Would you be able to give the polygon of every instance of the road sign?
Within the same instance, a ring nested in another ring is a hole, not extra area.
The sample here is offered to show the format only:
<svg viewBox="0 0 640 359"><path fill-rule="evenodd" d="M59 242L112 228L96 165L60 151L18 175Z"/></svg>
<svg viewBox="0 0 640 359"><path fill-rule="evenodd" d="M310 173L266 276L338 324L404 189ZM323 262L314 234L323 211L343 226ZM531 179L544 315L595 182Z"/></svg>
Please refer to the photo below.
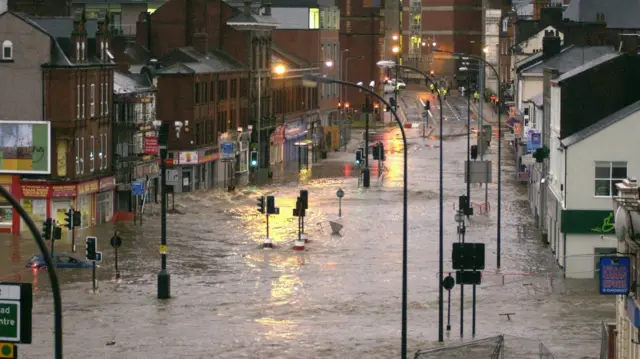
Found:
<svg viewBox="0 0 640 359"><path fill-rule="evenodd" d="M443 288L447 290L451 290L455 285L455 281L453 277L449 274L445 279L444 277L442 284Z"/></svg>
<svg viewBox="0 0 640 359"><path fill-rule="evenodd" d="M18 350L18 348L12 343L0 343L0 358L13 359L17 358Z"/></svg>
<svg viewBox="0 0 640 359"><path fill-rule="evenodd" d="M114 248L120 248L122 244L122 240L121 237L117 236L113 236L110 240L110 245Z"/></svg>
<svg viewBox="0 0 640 359"><path fill-rule="evenodd" d="M630 257L625 257L612 256L608 257L600 257L600 294L607 295L626 295L629 291L631 279L631 272Z"/></svg>
<svg viewBox="0 0 640 359"><path fill-rule="evenodd" d="M166 254L167 249L166 246L167 245L160 245L160 253L162 254Z"/></svg>
<svg viewBox="0 0 640 359"><path fill-rule="evenodd" d="M223 142L221 145L221 159L224 160L231 160L235 158L234 142Z"/></svg>
<svg viewBox="0 0 640 359"><path fill-rule="evenodd" d="M132 182L131 186L132 194L133 195L144 195L145 190L145 186L144 182L140 181L136 182Z"/></svg>
<svg viewBox="0 0 640 359"><path fill-rule="evenodd" d="M473 285L477 285L481 284L481 272L477 271L456 271L456 281L458 284Z"/></svg>
<svg viewBox="0 0 640 359"><path fill-rule="evenodd" d="M485 243L453 243L452 263L452 267L457 270L463 269L468 270L483 270L485 267Z"/></svg>
<svg viewBox="0 0 640 359"><path fill-rule="evenodd" d="M32 330L32 285L29 283L0 283L0 342L19 343L31 344Z"/></svg>
<svg viewBox="0 0 640 359"><path fill-rule="evenodd" d="M336 194L338 198L343 198L344 196L344 192L341 188L337 190Z"/></svg>

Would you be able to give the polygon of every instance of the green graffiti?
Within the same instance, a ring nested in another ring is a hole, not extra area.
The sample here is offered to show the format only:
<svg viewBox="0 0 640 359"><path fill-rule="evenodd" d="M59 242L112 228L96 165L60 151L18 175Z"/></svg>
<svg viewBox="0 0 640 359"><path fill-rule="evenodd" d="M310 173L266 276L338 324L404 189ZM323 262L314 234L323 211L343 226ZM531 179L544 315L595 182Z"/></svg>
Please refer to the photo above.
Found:
<svg viewBox="0 0 640 359"><path fill-rule="evenodd" d="M603 221L602 225L591 229L592 232L603 233L608 233L614 231L615 227L614 228L614 223L612 223L614 216L613 212L603 220Z"/></svg>

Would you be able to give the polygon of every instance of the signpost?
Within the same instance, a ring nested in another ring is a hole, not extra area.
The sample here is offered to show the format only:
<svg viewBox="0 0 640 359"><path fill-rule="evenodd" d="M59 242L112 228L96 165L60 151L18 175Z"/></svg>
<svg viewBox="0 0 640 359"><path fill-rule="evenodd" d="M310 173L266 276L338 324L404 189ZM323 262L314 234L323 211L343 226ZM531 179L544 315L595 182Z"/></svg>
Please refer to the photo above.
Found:
<svg viewBox="0 0 640 359"><path fill-rule="evenodd" d="M120 236L119 235L118 231L115 231L114 235L110 240L110 245L114 248L115 254L115 264L116 280L120 280L120 274L118 266L118 250L119 248L122 244L122 240Z"/></svg>
<svg viewBox="0 0 640 359"><path fill-rule="evenodd" d="M145 183L142 181L135 181L137 182L132 182L131 186L131 190L134 201L134 225L136 224L137 210L140 196L144 196L145 190ZM142 212L140 215L140 224L142 224Z"/></svg>
<svg viewBox="0 0 640 359"><path fill-rule="evenodd" d="M21 343L30 344L32 339L32 285L29 283L0 283L0 342L17 343Z"/></svg>
<svg viewBox="0 0 640 359"><path fill-rule="evenodd" d="M631 267L630 258L628 257L609 256L609 257L600 257L600 294L605 295L627 295L630 289L631 279Z"/></svg>
<svg viewBox="0 0 640 359"><path fill-rule="evenodd" d="M223 142L221 145L221 159L224 160L230 160L235 159L235 154L234 143L232 142Z"/></svg>
<svg viewBox="0 0 640 359"><path fill-rule="evenodd" d="M339 200L339 216L340 218L342 214L341 205L341 201L344 196L344 191L340 188L339 188L336 193L337 196Z"/></svg>
<svg viewBox="0 0 640 359"><path fill-rule="evenodd" d="M13 359L18 358L18 347L16 346L12 343L0 343L0 358L4 358Z"/></svg>

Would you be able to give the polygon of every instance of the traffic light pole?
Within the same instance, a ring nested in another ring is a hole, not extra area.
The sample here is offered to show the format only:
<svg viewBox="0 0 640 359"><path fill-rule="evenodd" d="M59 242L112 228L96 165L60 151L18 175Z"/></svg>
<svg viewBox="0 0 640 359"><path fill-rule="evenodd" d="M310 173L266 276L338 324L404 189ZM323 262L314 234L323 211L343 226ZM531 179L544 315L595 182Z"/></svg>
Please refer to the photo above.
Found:
<svg viewBox="0 0 640 359"><path fill-rule="evenodd" d="M363 188L370 188L370 181L369 158L369 118L371 111L371 100L369 95L367 94L365 98L365 144L364 148L365 168L363 171Z"/></svg>
<svg viewBox="0 0 640 359"><path fill-rule="evenodd" d="M167 259L166 253L167 235L167 226L166 222L167 206L166 179L166 163L167 153L168 151L165 143L160 150L161 158L160 168L161 176L161 194L162 192L161 202L161 269L157 276L157 295L158 299L170 299L170 276L166 269Z"/></svg>
<svg viewBox="0 0 640 359"><path fill-rule="evenodd" d="M70 228L72 239L72 252L76 253L75 234L74 216L74 212L75 213L73 208L70 208L69 210L71 221L70 220L71 228Z"/></svg>
<svg viewBox="0 0 640 359"><path fill-rule="evenodd" d="M470 131L471 119L470 96L469 97L470 89L470 77L467 73L467 86L469 90L467 92L467 148L466 171L466 188L467 202L470 206L471 202L470 191L471 193L470 186L470 145L471 147L470 140L471 133ZM466 210L467 217L469 216L469 212L467 208Z"/></svg>

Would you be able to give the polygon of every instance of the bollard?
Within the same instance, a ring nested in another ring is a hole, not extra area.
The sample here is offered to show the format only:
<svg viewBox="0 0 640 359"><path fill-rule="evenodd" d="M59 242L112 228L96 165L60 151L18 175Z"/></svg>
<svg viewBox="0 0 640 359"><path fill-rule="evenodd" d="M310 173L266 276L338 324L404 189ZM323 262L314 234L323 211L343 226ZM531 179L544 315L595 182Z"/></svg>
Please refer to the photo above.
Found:
<svg viewBox="0 0 640 359"><path fill-rule="evenodd" d="M299 251L303 251L305 248L305 244L304 240L300 239L296 239L294 242L293 250Z"/></svg>
<svg viewBox="0 0 640 359"><path fill-rule="evenodd" d="M309 241L308 235L305 233L301 233L301 235L300 236L302 241L304 241L304 243L308 243Z"/></svg>
<svg viewBox="0 0 640 359"><path fill-rule="evenodd" d="M262 249L272 249L273 247L272 240L268 237L266 237L263 243Z"/></svg>

